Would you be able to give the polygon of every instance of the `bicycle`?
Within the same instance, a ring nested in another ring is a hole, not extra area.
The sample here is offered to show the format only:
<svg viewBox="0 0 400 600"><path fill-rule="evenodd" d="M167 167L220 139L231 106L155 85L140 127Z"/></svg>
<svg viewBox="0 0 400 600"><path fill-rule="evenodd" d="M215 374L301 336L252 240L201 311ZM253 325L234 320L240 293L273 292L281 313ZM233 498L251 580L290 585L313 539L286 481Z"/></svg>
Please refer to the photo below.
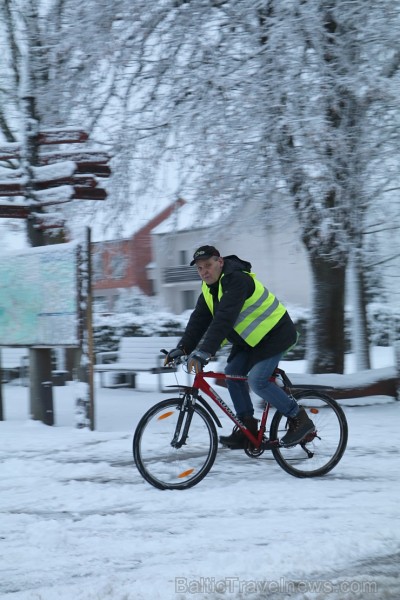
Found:
<svg viewBox="0 0 400 600"><path fill-rule="evenodd" d="M345 415L338 403L319 388L311 387L293 390L293 385L284 370L276 368L270 380L281 387L309 412L316 429L293 447L284 446L280 441L287 429L287 418L276 410L272 418L268 438L265 434L271 405L267 401L261 416L257 439L236 416L222 398L206 380L210 378L225 381L229 379L247 381L247 377L208 371L196 373L192 386L179 385L169 386L179 392L179 397L163 400L149 409L140 420L135 431L133 441L133 453L135 464L144 479L158 489L183 490L196 485L208 474L214 463L218 449L218 439L216 426L222 427L220 420L210 404L200 395L201 391L220 408L246 436L250 442L244 450L249 457L258 458L267 450L271 451L278 465L289 474L301 478L322 476L328 473L339 463L346 449L348 434L348 428ZM187 362L187 356L173 361L174 366Z"/></svg>

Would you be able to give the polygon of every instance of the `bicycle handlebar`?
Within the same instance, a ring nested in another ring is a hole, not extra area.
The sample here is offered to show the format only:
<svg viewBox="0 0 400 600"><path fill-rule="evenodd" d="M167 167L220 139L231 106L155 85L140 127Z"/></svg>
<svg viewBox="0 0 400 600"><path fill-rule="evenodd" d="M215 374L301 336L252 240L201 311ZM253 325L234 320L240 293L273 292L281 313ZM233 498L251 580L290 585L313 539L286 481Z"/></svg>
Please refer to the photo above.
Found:
<svg viewBox="0 0 400 600"><path fill-rule="evenodd" d="M189 359L189 355L182 355L175 358L170 359L169 362L164 365L164 369L171 367L176 367L180 365L187 365ZM159 351L161 352L161 353L167 356L169 353L167 350L163 349ZM203 371L203 367L202 370L200 371Z"/></svg>
<svg viewBox="0 0 400 600"><path fill-rule="evenodd" d="M184 363L187 363L188 357L187 355L183 355L172 359L170 359L170 361L164 365L165 368L172 367L170 366L174 367ZM166 349L162 349L159 351L166 356L170 353Z"/></svg>

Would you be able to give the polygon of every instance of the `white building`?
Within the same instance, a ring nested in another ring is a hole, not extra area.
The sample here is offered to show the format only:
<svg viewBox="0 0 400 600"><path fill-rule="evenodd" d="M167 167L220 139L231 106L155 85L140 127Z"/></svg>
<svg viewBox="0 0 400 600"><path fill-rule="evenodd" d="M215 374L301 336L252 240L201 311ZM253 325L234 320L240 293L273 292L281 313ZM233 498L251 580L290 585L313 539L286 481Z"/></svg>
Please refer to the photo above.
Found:
<svg viewBox="0 0 400 600"><path fill-rule="evenodd" d="M200 281L195 267L188 266L197 247L207 244L215 245L223 256L234 254L251 262L253 272L285 305L309 308L311 300L311 274L305 250L300 242L295 219L288 225L274 221L267 224L254 221L254 209L250 202L240 216L240 221L231 222L220 216L211 218L209 213L205 213L200 222L196 207L187 203L178 210L168 219L152 230L152 240L154 263L152 263L155 292L166 309L178 314L193 308L200 291Z"/></svg>

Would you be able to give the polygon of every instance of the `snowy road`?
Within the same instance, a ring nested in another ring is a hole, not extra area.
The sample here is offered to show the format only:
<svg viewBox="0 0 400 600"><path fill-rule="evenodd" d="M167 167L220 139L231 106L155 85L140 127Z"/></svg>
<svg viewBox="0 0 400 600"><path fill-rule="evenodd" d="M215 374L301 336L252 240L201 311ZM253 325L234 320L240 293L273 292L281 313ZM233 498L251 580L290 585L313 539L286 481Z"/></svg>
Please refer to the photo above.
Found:
<svg viewBox="0 0 400 600"><path fill-rule="evenodd" d="M23 403L20 391L7 386L9 420L0 424L0 523L0 598L10 600L129 600L282 599L363 598L380 599L400 597L398 569L400 547L398 474L400 463L398 448L399 403L346 408L350 432L348 449L340 464L326 477L313 480L298 480L282 471L269 454L255 461L238 452L221 449L211 473L197 487L183 492L158 491L142 481L131 461L131 441L134 424L157 394L119 390L99 402L98 416L102 431L81 431L65 425L52 428L19 418L17 405ZM67 422L73 411L69 388L62 388L57 403L58 420Z"/></svg>

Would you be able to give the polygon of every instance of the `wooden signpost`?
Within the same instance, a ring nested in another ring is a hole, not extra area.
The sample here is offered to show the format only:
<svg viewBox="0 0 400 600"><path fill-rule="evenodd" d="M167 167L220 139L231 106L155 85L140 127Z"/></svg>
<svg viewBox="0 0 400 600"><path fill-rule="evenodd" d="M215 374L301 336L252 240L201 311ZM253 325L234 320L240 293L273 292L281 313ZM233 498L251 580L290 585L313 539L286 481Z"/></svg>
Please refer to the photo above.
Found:
<svg viewBox="0 0 400 600"><path fill-rule="evenodd" d="M111 170L108 164L110 158L108 154L103 151L84 150L80 151L64 151L59 150L49 153L41 153L42 146L69 144L82 144L87 142L89 136L85 131L65 128L39 132L37 136L37 143L39 147L39 166L55 166L66 161L72 161L75 166L73 174L68 176L58 176L56 169L54 178L40 179L33 177L30 184L35 192L67 185L74 187L70 200L104 200L108 197L106 190L99 185L98 178L110 178ZM26 185L21 176L0 180L0 197L26 197ZM0 203L0 218L27 218L29 214L29 206L25 210L16 204L4 204ZM4 144L0 145L0 161L21 160L22 147L16 143ZM36 212L42 205L39 199L33 208ZM42 204L49 205L49 202Z"/></svg>
<svg viewBox="0 0 400 600"><path fill-rule="evenodd" d="M29 144L35 148L34 156L29 175L10 169L10 176L0 181L0 196L16 200L6 203L0 201L0 218L27 219L28 229L33 247L43 245L44 241L43 233L45 229L65 227L63 219L46 218L45 208L76 200L106 200L107 192L99 183L98 179L111 177L111 170L108 164L110 157L106 152L86 149L43 151L43 147L74 144L85 144L89 138L87 132L77 129L66 128L41 131L36 135L28 137ZM44 390L40 388L45 378L48 382L48 375L51 371L51 358L50 349L30 349L30 355L36 374L31 382L31 401L33 389L48 413L53 414L53 401L51 388ZM94 430L93 363L93 344L91 338L91 331L86 331L81 351L87 354L87 346L92 356L85 356L85 365L89 364L89 371L86 375L88 379L89 390L88 411L90 429ZM0 161L6 161L12 166L23 158L23 149L19 143L0 143ZM88 326L91 322L90 309L90 282L88 282L86 303L88 307L85 319ZM90 266L90 237L87 252L87 261ZM2 417L1 390L0 390L0 420ZM18 202L18 198L25 200L24 204Z"/></svg>

